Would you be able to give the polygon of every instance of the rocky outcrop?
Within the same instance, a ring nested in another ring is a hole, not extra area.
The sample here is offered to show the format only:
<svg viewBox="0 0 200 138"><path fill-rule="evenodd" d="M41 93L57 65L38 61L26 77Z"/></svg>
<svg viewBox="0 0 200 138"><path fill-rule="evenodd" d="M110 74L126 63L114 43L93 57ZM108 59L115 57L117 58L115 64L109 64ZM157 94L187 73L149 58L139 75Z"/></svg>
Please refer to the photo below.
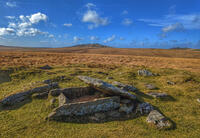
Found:
<svg viewBox="0 0 200 138"><path fill-rule="evenodd" d="M130 104L121 104L119 110L119 112L123 112L127 114L128 114L132 112L134 108L134 104L132 103Z"/></svg>
<svg viewBox="0 0 200 138"><path fill-rule="evenodd" d="M136 100L136 96L126 91L114 86L99 79L93 78L86 76L78 76L78 78L88 84L92 87L108 95L114 96L112 95L119 96L130 99L135 100Z"/></svg>
<svg viewBox="0 0 200 138"><path fill-rule="evenodd" d="M112 83L112 84L124 90L128 91L132 91L133 92L138 91L136 90L138 89L133 86L125 84L115 81Z"/></svg>
<svg viewBox="0 0 200 138"><path fill-rule="evenodd" d="M159 129L166 129L170 128L172 124L168 121L170 120L166 120L168 119L166 118L160 113L156 110L154 110L150 112L147 118L147 122L153 124L154 125Z"/></svg>
<svg viewBox="0 0 200 138"><path fill-rule="evenodd" d="M153 106L150 104L145 102L143 103L139 103L137 107L136 112L142 114L140 115L144 115L147 114L153 110L154 110Z"/></svg>
<svg viewBox="0 0 200 138"><path fill-rule="evenodd" d="M13 94L1 100L0 103L3 105L8 105L6 106L14 105L23 101L33 94L36 93L46 92L50 90L58 87L58 84L56 83L54 83L50 85L46 85L39 87L34 88L30 90L24 92L20 92L15 94Z"/></svg>
<svg viewBox="0 0 200 138"><path fill-rule="evenodd" d="M81 116L95 113L100 112L104 112L116 109L117 108L119 108L120 104L120 98L116 96L112 97L109 97L97 99L90 101L85 102L71 103L65 104L54 109L52 113L50 114L49 115L47 119L52 120L59 120L61 117L65 116Z"/></svg>
<svg viewBox="0 0 200 138"><path fill-rule="evenodd" d="M146 84L145 87L150 90L153 90L158 88L154 85L152 84Z"/></svg>
<svg viewBox="0 0 200 138"><path fill-rule="evenodd" d="M153 76L155 75L151 72L147 70L143 69L144 70L138 70L138 75L141 76Z"/></svg>

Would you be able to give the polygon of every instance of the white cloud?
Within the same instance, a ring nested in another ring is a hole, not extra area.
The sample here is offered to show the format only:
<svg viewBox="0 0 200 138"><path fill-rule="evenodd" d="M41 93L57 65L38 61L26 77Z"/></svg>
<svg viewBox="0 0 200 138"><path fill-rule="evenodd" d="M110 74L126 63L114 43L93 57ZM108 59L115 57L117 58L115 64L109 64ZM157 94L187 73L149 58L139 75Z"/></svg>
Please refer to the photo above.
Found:
<svg viewBox="0 0 200 138"><path fill-rule="evenodd" d="M169 25L177 23L177 22L182 24L185 28L186 29L200 29L200 13L198 14L169 14L164 16L163 18L159 19L137 19L140 21L148 23L148 25L153 26L162 27L169 26Z"/></svg>
<svg viewBox="0 0 200 138"><path fill-rule="evenodd" d="M172 24L163 28L162 29L163 32L166 33L176 31L176 32L183 31L184 30L184 26L180 23L174 23L176 24Z"/></svg>
<svg viewBox="0 0 200 138"><path fill-rule="evenodd" d="M96 28L96 27L100 26L104 26L109 24L108 18L105 17L105 18L100 17L96 11L94 10L89 10L85 13L84 14L82 18L82 22L91 23L88 27L90 29Z"/></svg>
<svg viewBox="0 0 200 138"><path fill-rule="evenodd" d="M14 28L18 27L17 26L15 23L11 22L10 21L8 27Z"/></svg>
<svg viewBox="0 0 200 138"><path fill-rule="evenodd" d="M64 23L66 24L62 24L67 27L71 27L72 25L72 23Z"/></svg>
<svg viewBox="0 0 200 138"><path fill-rule="evenodd" d="M15 19L15 16L5 16L5 18L10 19Z"/></svg>
<svg viewBox="0 0 200 138"><path fill-rule="evenodd" d="M92 40L99 40L99 38L95 36L91 36L90 39L90 40L94 41Z"/></svg>
<svg viewBox="0 0 200 138"><path fill-rule="evenodd" d="M85 6L88 8L96 7L96 5L92 3L87 3Z"/></svg>
<svg viewBox="0 0 200 138"><path fill-rule="evenodd" d="M13 35L15 32L15 30L11 28L0 28L0 36L9 35Z"/></svg>
<svg viewBox="0 0 200 138"><path fill-rule="evenodd" d="M115 40L116 36L114 35L110 36L112 37L108 37L105 41L104 39L104 43L107 43Z"/></svg>
<svg viewBox="0 0 200 138"><path fill-rule="evenodd" d="M128 14L128 11L126 10L125 9L122 13L122 15L124 15Z"/></svg>
<svg viewBox="0 0 200 138"><path fill-rule="evenodd" d="M122 22L122 24L128 26L132 24L133 22L131 19L127 18L125 18Z"/></svg>
<svg viewBox="0 0 200 138"><path fill-rule="evenodd" d="M73 38L74 42L78 42L78 41L82 40L82 38L75 36Z"/></svg>
<svg viewBox="0 0 200 138"><path fill-rule="evenodd" d="M39 22L42 21L46 21L47 20L47 16L46 15L39 12L34 14L33 14L30 16L26 16L29 18L30 22L34 24Z"/></svg>
<svg viewBox="0 0 200 138"><path fill-rule="evenodd" d="M49 37L50 38L54 38L54 35L53 34L49 34L48 38Z"/></svg>
<svg viewBox="0 0 200 138"><path fill-rule="evenodd" d="M6 6L11 7L16 7L17 6L16 2L6 2Z"/></svg>

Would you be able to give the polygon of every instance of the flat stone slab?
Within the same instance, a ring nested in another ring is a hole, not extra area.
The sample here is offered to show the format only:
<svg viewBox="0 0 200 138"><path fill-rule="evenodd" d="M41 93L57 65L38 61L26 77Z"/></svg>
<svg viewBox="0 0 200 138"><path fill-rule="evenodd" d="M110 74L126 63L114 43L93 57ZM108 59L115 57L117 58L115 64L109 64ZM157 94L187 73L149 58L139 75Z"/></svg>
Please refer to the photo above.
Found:
<svg viewBox="0 0 200 138"><path fill-rule="evenodd" d="M147 118L147 122L153 124L159 129L163 129L170 128L172 124L166 119L168 118L166 118L160 113L156 110L154 110L150 112Z"/></svg>
<svg viewBox="0 0 200 138"><path fill-rule="evenodd" d="M27 91L21 92L14 94L11 95L6 97L0 101L1 104L6 105L8 106L13 105L17 103L19 103L23 101L30 96L35 93L39 93L48 91L54 88L57 88L58 86L58 84L56 83L54 83L50 85L46 85L34 88Z"/></svg>
<svg viewBox="0 0 200 138"><path fill-rule="evenodd" d="M150 92L146 94L148 94L148 95L153 97L156 98L164 98L170 96L168 94L164 93Z"/></svg>
<svg viewBox="0 0 200 138"><path fill-rule="evenodd" d="M78 78L88 84L92 87L106 94L113 96L119 96L130 99L135 100L137 99L136 96L126 91L114 86L99 79L93 78L86 76L78 76Z"/></svg>
<svg viewBox="0 0 200 138"><path fill-rule="evenodd" d="M135 86L124 84L116 81L115 80L112 84L124 90L128 91L132 91L133 92L137 91L137 88L133 87Z"/></svg>
<svg viewBox="0 0 200 138"><path fill-rule="evenodd" d="M91 101L81 102L75 103L71 103L65 104L54 109L52 113L50 113L47 119L52 120L59 120L60 117L67 116L80 116L92 114L100 112L104 112L109 111L116 109L120 107L120 97L116 96L112 97L109 97L96 99Z"/></svg>

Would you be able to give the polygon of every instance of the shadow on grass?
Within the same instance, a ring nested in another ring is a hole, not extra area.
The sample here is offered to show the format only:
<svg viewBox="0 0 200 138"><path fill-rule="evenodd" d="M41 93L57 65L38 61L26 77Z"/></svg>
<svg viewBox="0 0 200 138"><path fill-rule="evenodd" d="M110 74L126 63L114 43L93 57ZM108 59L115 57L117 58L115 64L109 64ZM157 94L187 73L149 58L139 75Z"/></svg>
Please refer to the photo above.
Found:
<svg viewBox="0 0 200 138"><path fill-rule="evenodd" d="M159 99L161 101L170 101L174 102L177 101L175 98L169 95L168 96L161 98L156 98Z"/></svg>

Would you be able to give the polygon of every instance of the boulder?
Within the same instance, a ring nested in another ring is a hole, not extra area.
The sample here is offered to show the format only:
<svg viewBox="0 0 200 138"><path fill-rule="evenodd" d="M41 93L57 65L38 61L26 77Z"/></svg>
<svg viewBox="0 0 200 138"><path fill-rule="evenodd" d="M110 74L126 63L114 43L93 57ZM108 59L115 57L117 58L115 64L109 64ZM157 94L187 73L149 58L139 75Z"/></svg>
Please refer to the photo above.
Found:
<svg viewBox="0 0 200 138"><path fill-rule="evenodd" d="M159 129L166 129L170 128L172 124L171 124L167 118L166 118L160 113L156 110L154 110L150 112L147 118L147 122L153 124L154 125Z"/></svg>
<svg viewBox="0 0 200 138"><path fill-rule="evenodd" d="M138 91L136 90L138 89L133 86L125 84L115 81L112 83L112 84L124 90L128 91L132 91L133 92Z"/></svg>
<svg viewBox="0 0 200 138"><path fill-rule="evenodd" d="M138 75L141 76L153 76L155 75L151 72L147 70L143 69L144 70L138 70Z"/></svg>
<svg viewBox="0 0 200 138"><path fill-rule="evenodd" d="M134 105L132 104L127 104L129 105L125 104L121 104L119 110L119 112L123 112L127 114L131 113L133 111L134 107Z"/></svg>
<svg viewBox="0 0 200 138"><path fill-rule="evenodd" d="M154 110L154 108L151 104L145 102L138 104L138 105L136 109L137 114L138 112L142 115L147 114L153 110Z"/></svg>
<svg viewBox="0 0 200 138"><path fill-rule="evenodd" d="M113 118L117 118L121 116L120 112L116 110L112 110L114 111L108 111L106 114L107 116Z"/></svg>
<svg viewBox="0 0 200 138"><path fill-rule="evenodd" d="M170 96L168 94L164 93L150 92L146 94L155 98L164 98Z"/></svg>
<svg viewBox="0 0 200 138"><path fill-rule="evenodd" d="M23 101L33 94L35 93L48 92L50 90L58 87L58 84L56 83L54 83L50 85L46 85L34 88L24 92L21 92L14 94L11 95L6 97L0 101L1 104L4 105L13 105L15 104Z"/></svg>
<svg viewBox="0 0 200 138"><path fill-rule="evenodd" d="M121 98L120 103L124 104L128 104L132 102L131 100L127 99L122 99Z"/></svg>
<svg viewBox="0 0 200 138"><path fill-rule="evenodd" d="M67 116L80 116L92 114L100 112L104 112L109 111L116 109L120 107L120 98L116 96L112 97L109 97L97 99L90 101L83 102L71 103L65 104L54 109L52 113L49 114L48 119L51 120L59 120L60 117Z"/></svg>
<svg viewBox="0 0 200 138"><path fill-rule="evenodd" d="M93 78L86 76L78 76L78 78L88 84L92 87L108 95L115 96L119 96L130 99L135 100L137 99L136 96L126 91L114 86L99 79Z"/></svg>
<svg viewBox="0 0 200 138"><path fill-rule="evenodd" d="M156 89L157 87L155 85L151 84L147 84L145 85L147 89L152 90Z"/></svg>

